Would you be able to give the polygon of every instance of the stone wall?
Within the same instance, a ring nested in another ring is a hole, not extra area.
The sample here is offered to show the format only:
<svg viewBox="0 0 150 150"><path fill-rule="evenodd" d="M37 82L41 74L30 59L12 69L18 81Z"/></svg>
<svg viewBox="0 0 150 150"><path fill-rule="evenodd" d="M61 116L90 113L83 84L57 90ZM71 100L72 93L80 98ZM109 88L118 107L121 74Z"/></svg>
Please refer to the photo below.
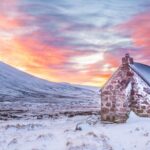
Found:
<svg viewBox="0 0 150 150"><path fill-rule="evenodd" d="M148 84L137 74L126 65L122 65L116 72L110 80L109 80L101 91L101 119L102 121L115 122L121 123L126 121L128 119L130 111L131 111L135 112L138 116L145 117L150 117L150 88Z"/></svg>
<svg viewBox="0 0 150 150"><path fill-rule="evenodd" d="M145 117L150 117L150 88L135 72L134 75L132 85L132 93L131 106L131 110L133 110L138 116Z"/></svg>
<svg viewBox="0 0 150 150"><path fill-rule="evenodd" d="M120 67L113 76L104 87L101 92L101 119L102 121L115 122L125 122L129 116L130 108L129 106L132 104L130 104L131 92L131 85L133 74L133 73L130 68L126 65L124 65Z"/></svg>

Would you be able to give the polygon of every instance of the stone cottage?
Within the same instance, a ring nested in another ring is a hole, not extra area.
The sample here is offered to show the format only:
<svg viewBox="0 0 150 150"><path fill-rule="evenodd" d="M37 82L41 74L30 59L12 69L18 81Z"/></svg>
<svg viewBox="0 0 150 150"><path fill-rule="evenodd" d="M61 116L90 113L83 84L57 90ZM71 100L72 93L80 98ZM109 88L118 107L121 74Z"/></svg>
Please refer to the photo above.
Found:
<svg viewBox="0 0 150 150"><path fill-rule="evenodd" d="M122 63L118 69L103 87L101 90L101 120L105 122L110 122L121 123L125 122L128 118L131 111L135 112L138 116L145 117L150 117L150 66L139 63L133 61L133 58L130 57L128 53L122 59Z"/></svg>

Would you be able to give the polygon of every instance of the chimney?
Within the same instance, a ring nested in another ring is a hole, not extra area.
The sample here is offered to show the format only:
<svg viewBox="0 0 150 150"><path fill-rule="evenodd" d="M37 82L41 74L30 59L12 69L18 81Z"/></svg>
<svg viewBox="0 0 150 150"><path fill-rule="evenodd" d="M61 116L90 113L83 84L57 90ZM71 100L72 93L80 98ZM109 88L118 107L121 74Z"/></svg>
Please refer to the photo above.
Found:
<svg viewBox="0 0 150 150"><path fill-rule="evenodd" d="M122 59L122 65L127 65L135 63L134 62L132 57L130 57L130 55L128 53L126 54L125 55Z"/></svg>

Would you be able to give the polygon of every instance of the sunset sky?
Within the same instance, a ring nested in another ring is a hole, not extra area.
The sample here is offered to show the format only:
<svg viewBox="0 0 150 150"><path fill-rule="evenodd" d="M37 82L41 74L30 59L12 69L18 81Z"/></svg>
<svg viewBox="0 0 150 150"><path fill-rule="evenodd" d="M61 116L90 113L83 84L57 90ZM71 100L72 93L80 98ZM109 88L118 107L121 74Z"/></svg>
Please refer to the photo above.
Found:
<svg viewBox="0 0 150 150"><path fill-rule="evenodd" d="M150 65L150 0L0 0L0 60L19 69L34 75L55 82L65 82L78 84L102 86L117 68L120 63L120 59L125 53L129 52L134 59L136 61Z"/></svg>

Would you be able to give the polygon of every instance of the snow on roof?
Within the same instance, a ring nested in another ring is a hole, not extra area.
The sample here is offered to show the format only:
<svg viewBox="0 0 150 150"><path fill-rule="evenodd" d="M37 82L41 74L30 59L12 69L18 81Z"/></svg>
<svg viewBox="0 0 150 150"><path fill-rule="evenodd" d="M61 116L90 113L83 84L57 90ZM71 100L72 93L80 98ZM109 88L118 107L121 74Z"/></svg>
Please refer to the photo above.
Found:
<svg viewBox="0 0 150 150"><path fill-rule="evenodd" d="M150 66L143 64L135 62L133 63L135 64L130 64L130 67L139 75L140 75L143 80L145 80L145 81L150 87Z"/></svg>

